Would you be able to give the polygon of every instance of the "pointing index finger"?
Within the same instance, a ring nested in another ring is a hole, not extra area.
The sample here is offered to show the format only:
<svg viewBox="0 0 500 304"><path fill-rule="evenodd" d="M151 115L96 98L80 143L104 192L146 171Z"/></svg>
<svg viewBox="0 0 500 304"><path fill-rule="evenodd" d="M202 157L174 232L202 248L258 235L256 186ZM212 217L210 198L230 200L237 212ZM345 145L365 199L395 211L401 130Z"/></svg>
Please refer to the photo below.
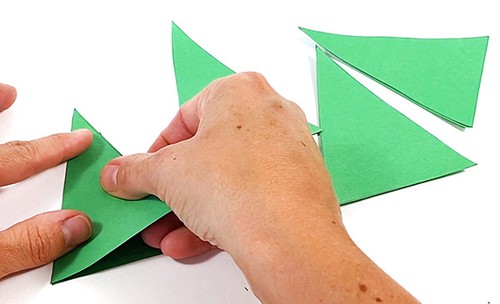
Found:
<svg viewBox="0 0 500 304"><path fill-rule="evenodd" d="M8 185L18 182L47 169L57 165L74 157L86 150L92 141L92 132L88 130L80 130L70 133L61 133L38 139L31 141L16 141L0 145L0 186Z"/></svg>

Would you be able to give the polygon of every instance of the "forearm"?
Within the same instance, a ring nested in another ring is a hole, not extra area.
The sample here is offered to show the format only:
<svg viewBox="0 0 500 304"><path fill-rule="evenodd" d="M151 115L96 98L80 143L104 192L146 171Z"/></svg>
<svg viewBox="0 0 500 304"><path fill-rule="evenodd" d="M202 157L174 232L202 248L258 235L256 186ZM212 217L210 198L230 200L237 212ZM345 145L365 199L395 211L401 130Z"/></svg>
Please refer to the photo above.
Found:
<svg viewBox="0 0 500 304"><path fill-rule="evenodd" d="M248 236L242 242L241 250L235 250L231 253L249 281L256 295L265 303L413 303L417 302L413 297L386 274L361 251L352 241L334 212L325 211L309 212L305 210L294 212L290 210L282 213L268 229L254 230L259 232Z"/></svg>

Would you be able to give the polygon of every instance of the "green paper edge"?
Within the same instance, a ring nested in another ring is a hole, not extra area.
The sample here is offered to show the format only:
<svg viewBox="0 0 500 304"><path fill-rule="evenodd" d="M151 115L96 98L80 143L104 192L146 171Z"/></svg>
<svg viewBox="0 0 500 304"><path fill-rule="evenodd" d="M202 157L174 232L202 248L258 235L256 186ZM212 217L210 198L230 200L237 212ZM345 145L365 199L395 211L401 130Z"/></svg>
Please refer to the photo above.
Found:
<svg viewBox="0 0 500 304"><path fill-rule="evenodd" d="M321 148L327 167L333 179L333 184L340 204L343 205L407 187L459 172L476 164L458 153L395 109L391 107L353 78L318 48L316 48L319 121L323 131L320 136ZM413 134L400 134L400 138L405 138L420 143L426 142L429 146L421 150L429 149L427 156L434 157L441 155L439 161L435 160L431 166L428 162L420 161L424 154L411 159L409 157L418 146L401 149L403 142L396 142L384 149L374 149L378 144L381 148L385 141L380 139L387 138L392 141L395 134L389 132L385 129L380 132L377 117L371 117L374 113L378 115L384 114L383 121L397 122L398 130L410 128ZM336 92L353 92L352 96L339 97L337 101L325 100L331 92L333 86L341 86ZM411 161L419 164L410 171L413 176L400 179L402 169L401 165L406 166L405 162ZM371 108L361 105L370 110L361 113L357 111L349 117L347 113L354 110L356 105L362 103L370 104ZM385 158L394 163L394 168L380 164ZM343 108L333 109L332 102L344 102ZM402 152L398 155L392 154L388 156L385 150L393 151L392 149L398 149ZM362 128L369 125L361 131L368 132L362 137L362 133L353 133L356 128ZM356 124L356 119L362 115L366 115L365 119ZM334 121L341 121L345 123L336 125ZM423 169L431 173L422 174ZM362 97L367 100L359 101ZM364 170L370 174L363 174ZM399 179L396 183L392 180ZM429 150L432 144L433 150Z"/></svg>
<svg viewBox="0 0 500 304"><path fill-rule="evenodd" d="M213 81L219 78L228 76L235 73L235 72L206 51L187 35L172 21L172 53L174 65L174 69L177 86L177 90L179 98L179 106L181 106L201 91L205 87ZM320 127L308 123L310 130L313 135L318 134L322 131Z"/></svg>
<svg viewBox="0 0 500 304"><path fill-rule="evenodd" d="M484 66L489 37L487 36L464 38L431 38L433 39L417 38L389 37L376 37L354 36L343 35L323 32L313 30L302 27L298 27L302 31L332 56L351 67L383 85L435 115L460 128L473 127L474 120L477 107L477 102ZM393 85L374 75L369 71L340 56L331 48L325 45L324 41L319 41L320 39L315 37L317 35L335 37L339 37L355 39L382 39L408 41L412 40L417 41L434 41L438 42L442 41L477 40L484 40L484 52L482 52L481 61L478 71L477 87L473 91L474 99L468 102L468 106L470 110L466 118L454 118L444 111L437 110L428 105L429 99L423 100L419 98L414 98L402 90L398 88L398 85Z"/></svg>
<svg viewBox="0 0 500 304"><path fill-rule="evenodd" d="M151 257L156 256L161 254L161 250L149 246L144 243L140 234L137 234L131 238L114 250L90 266L75 274L62 279L56 282L51 282L54 284L59 283L81 277L100 272L109 269L127 264Z"/></svg>
<svg viewBox="0 0 500 304"><path fill-rule="evenodd" d="M84 212L94 221L94 230L90 240L79 246L54 262L51 283L53 284L152 256L160 253L159 250L151 248L138 240L137 234L145 228L169 212L170 208L158 199L152 196L136 201L127 201L109 195L100 187L99 178L100 171L108 161L121 155L99 132L79 114L75 108L73 115L72 130L87 128L93 132L94 138L90 147L79 156L68 161L67 165L63 196L63 209L76 209ZM98 197L98 204L92 206L88 198L93 196ZM110 211L112 206L114 211L108 218L103 218L107 208ZM128 218L118 219L124 212L128 212ZM74 170L85 168L76 175Z"/></svg>

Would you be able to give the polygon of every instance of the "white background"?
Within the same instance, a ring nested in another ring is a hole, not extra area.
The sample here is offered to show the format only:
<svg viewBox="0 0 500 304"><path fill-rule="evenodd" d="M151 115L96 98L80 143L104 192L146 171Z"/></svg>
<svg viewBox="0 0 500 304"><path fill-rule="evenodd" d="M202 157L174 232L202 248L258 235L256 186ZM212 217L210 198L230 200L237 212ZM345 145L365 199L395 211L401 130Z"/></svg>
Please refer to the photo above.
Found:
<svg viewBox="0 0 500 304"><path fill-rule="evenodd" d="M161 129L165 127L177 110L177 96L171 56L170 27L172 19L190 36L214 56L236 71L254 70L263 73L276 90L302 107L311 123L317 122L315 91L314 44L296 27L300 26L340 34L421 37L443 37L490 36L474 128L460 131L368 79L353 74L378 95L455 149L479 165L461 173L362 201L342 208L345 223L353 239L375 262L424 303L500 303L499 200L498 195L500 164L498 143L500 106L497 92L499 77L498 11L485 1L364 1L150 1L0 1L0 81L16 86L19 98L13 107L0 115L0 143L17 139L31 139L70 129L72 109L76 108L123 154L145 151ZM247 282L226 253L212 253L199 259L182 263L160 256L53 286L49 284L51 265L2 280L0 284L0 303L239 303L256 303ZM37 213L60 208L65 165L61 165L15 185L0 189L0 230Z"/></svg>

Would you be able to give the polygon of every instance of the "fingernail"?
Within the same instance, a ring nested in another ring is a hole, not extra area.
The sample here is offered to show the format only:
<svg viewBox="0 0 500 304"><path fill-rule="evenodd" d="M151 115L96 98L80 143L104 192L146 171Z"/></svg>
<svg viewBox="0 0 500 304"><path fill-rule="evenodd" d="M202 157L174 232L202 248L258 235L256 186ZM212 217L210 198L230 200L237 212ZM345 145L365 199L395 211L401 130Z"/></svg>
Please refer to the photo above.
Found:
<svg viewBox="0 0 500 304"><path fill-rule="evenodd" d="M80 129L72 131L72 133L81 135L85 134L89 134L93 132L92 131L82 128L84 129Z"/></svg>
<svg viewBox="0 0 500 304"><path fill-rule="evenodd" d="M109 192L114 192L117 188L117 175L119 166L115 165L107 165L103 170L101 176L102 185L105 190Z"/></svg>
<svg viewBox="0 0 500 304"><path fill-rule="evenodd" d="M0 85L2 85L8 88L8 90L10 90L12 92L16 95L17 93L17 91L15 87L11 85L3 83L0 83Z"/></svg>
<svg viewBox="0 0 500 304"><path fill-rule="evenodd" d="M83 128L82 129L78 129L71 132L73 133L85 133L90 132L90 130Z"/></svg>
<svg viewBox="0 0 500 304"><path fill-rule="evenodd" d="M78 215L64 221L62 225L62 230L65 242L66 247L72 247L81 243L85 241L90 237L92 230L91 223L82 215Z"/></svg>

